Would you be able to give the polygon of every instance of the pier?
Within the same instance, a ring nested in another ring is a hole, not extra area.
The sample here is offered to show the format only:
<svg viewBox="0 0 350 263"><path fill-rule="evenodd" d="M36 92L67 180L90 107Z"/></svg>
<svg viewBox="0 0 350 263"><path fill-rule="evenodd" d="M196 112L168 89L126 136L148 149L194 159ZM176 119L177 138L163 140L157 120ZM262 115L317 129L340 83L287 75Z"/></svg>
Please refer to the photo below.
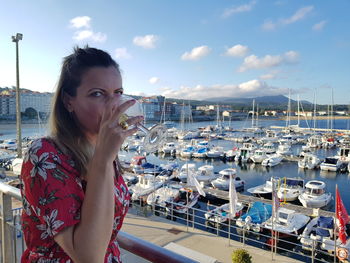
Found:
<svg viewBox="0 0 350 263"><path fill-rule="evenodd" d="M298 130L303 131L312 131L329 132L338 132L350 134L350 130L342 129L334 129L324 128L308 128L298 127ZM274 129L285 129L290 127L282 126L272 126L269 128Z"/></svg>

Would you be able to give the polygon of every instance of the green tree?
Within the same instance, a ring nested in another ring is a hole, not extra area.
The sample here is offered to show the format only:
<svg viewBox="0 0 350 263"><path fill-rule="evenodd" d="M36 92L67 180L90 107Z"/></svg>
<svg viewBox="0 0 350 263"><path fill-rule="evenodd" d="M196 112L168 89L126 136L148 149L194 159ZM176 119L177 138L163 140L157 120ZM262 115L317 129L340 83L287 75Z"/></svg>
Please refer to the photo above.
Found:
<svg viewBox="0 0 350 263"><path fill-rule="evenodd" d="M248 252L247 250L243 249L238 249L232 252L232 263L252 263L252 258Z"/></svg>

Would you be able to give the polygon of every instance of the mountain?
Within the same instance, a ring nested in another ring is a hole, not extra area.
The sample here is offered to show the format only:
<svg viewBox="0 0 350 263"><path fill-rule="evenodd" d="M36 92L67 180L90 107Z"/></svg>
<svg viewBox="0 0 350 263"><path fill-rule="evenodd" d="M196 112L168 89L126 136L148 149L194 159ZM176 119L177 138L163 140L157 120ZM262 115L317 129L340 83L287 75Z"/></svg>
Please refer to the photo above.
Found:
<svg viewBox="0 0 350 263"><path fill-rule="evenodd" d="M275 96L266 96L251 98L230 98L224 97L218 98L206 99L206 101L221 103L227 103L232 104L230 103L239 104L252 104L253 100L254 99L255 99L255 103L261 105L272 105L270 104L279 105L287 105L288 103L288 97L282 95L279 95ZM311 104L310 102L306 101L302 101L302 104ZM296 101L291 99L291 104L295 104L298 102Z"/></svg>

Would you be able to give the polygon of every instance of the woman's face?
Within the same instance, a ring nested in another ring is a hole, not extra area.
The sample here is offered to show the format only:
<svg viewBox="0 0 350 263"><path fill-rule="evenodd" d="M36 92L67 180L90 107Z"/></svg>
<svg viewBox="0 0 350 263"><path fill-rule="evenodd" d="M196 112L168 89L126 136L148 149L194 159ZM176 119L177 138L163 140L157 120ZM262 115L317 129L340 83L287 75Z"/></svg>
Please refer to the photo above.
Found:
<svg viewBox="0 0 350 263"><path fill-rule="evenodd" d="M119 72L115 67L112 66L108 67L95 67L90 69L82 75L81 85L77 89L76 97L68 97L67 109L75 114L76 117L85 134L90 140L95 141L99 131L101 119L106 103L112 100L118 100L119 96L123 93L122 80Z"/></svg>

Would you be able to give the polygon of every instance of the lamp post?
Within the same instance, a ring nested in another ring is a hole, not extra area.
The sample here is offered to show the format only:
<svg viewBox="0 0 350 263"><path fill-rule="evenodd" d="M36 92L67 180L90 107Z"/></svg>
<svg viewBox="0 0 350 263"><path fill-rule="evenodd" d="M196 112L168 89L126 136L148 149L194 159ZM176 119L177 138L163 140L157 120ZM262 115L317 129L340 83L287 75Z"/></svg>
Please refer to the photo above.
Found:
<svg viewBox="0 0 350 263"><path fill-rule="evenodd" d="M18 158L22 158L22 146L21 127L21 118L20 97L20 93L19 72L19 61L18 42L23 39L23 34L17 32L16 36L12 36L12 42L16 42L16 114L17 134L17 156Z"/></svg>

